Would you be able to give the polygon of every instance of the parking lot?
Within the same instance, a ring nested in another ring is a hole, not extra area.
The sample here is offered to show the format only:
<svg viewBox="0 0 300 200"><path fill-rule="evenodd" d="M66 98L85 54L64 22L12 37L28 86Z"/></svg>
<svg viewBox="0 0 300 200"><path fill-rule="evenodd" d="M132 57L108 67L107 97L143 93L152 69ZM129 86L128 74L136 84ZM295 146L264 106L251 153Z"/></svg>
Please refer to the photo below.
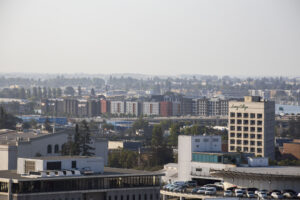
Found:
<svg viewBox="0 0 300 200"><path fill-rule="evenodd" d="M180 197L196 198L196 197L204 199L204 198L223 197L251 198L262 199L300 199L300 193L292 190L286 190L282 191L276 190L269 191L265 190L260 190L256 188L241 188L235 187L229 188L224 191L222 182L217 182L213 184L209 184L200 186L196 185L196 182L190 181L186 182L178 181L171 184L167 184L162 187L162 191L166 192L160 192L166 195L170 195L171 193L175 196Z"/></svg>

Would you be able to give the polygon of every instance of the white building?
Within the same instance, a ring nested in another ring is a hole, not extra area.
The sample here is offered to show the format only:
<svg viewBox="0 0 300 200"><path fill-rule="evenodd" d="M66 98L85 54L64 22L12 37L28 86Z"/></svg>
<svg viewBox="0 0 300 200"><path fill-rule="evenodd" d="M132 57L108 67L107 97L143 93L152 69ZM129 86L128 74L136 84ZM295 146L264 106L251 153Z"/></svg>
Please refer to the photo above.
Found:
<svg viewBox="0 0 300 200"><path fill-rule="evenodd" d="M130 114L132 115L139 116L141 112L141 106L139 102L137 102L127 101L126 104L126 114Z"/></svg>
<svg viewBox="0 0 300 200"><path fill-rule="evenodd" d="M230 154L230 155L221 152L221 144L222 146L221 136L209 136L204 135L194 136L188 136L180 135L178 139L178 180L182 181L186 181L194 179L199 181L208 179L213 180L221 180L210 175L210 169L224 169L232 167L236 166L230 162L232 158L238 157L238 154Z"/></svg>
<svg viewBox="0 0 300 200"><path fill-rule="evenodd" d="M153 116L158 116L160 114L159 110L160 112L159 106L159 102L143 102L143 115L151 116L155 115Z"/></svg>
<svg viewBox="0 0 300 200"><path fill-rule="evenodd" d="M111 101L111 108L110 106L111 110L110 109L111 113L112 114L124 114L126 109L125 106L126 105L124 101Z"/></svg>
<svg viewBox="0 0 300 200"><path fill-rule="evenodd" d="M18 162L17 173L20 174L27 174L30 172L44 172L48 170L74 170L76 169L81 171L85 170L89 170L93 172L94 173L103 173L104 169L104 163L102 158L100 157L75 156L55 156L51 157L45 157L23 158L18 158Z"/></svg>
<svg viewBox="0 0 300 200"><path fill-rule="evenodd" d="M12 130L6 130L2 129L0 132L0 155L1 159L0 170L9 170L17 168L17 158L20 157L27 158L39 156L57 156L61 155L62 145L67 142L70 136L68 133L59 133L51 134L47 133L25 132L19 132ZM96 157L97 156L104 158L104 163L107 164L108 156L108 141L104 139L98 138L92 138L92 142L91 146L95 148L94 152Z"/></svg>

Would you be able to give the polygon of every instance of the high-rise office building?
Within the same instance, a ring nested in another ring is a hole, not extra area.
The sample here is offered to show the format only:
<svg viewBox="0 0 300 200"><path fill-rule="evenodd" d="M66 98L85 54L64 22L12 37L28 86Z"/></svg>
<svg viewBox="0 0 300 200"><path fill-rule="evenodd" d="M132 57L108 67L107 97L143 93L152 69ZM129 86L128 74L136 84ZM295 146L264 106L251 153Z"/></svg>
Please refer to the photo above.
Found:
<svg viewBox="0 0 300 200"><path fill-rule="evenodd" d="M275 113L275 102L263 100L259 97L255 96L245 96L243 102L237 101L229 101L228 129L229 139L228 152L238 152L253 153L257 156L267 157L274 158L274 135Z"/></svg>

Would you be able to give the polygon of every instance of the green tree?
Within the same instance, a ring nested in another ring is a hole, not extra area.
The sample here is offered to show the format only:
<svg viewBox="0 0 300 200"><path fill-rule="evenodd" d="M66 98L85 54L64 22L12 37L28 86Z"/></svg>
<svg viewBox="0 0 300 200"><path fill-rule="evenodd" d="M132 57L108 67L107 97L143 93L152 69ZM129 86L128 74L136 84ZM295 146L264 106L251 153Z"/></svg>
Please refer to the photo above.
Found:
<svg viewBox="0 0 300 200"><path fill-rule="evenodd" d="M79 128L80 132L80 139L81 151L81 155L86 156L91 156L95 154L92 152L91 151L95 149L89 145L91 145L91 138L90 131L88 125L88 124L84 119L80 124Z"/></svg>
<svg viewBox="0 0 300 200"><path fill-rule="evenodd" d="M14 129L12 130L16 129L16 124L20 122L21 122L21 120L13 115L6 112L3 107L0 106L0 129Z"/></svg>
<svg viewBox="0 0 300 200"><path fill-rule="evenodd" d="M152 148L156 149L162 147L164 142L163 133L163 131L161 125L155 125L153 129L152 134L151 144Z"/></svg>
<svg viewBox="0 0 300 200"><path fill-rule="evenodd" d="M44 123L44 126L45 130L49 131L47 132L52 132L52 128L50 122L48 118L47 117Z"/></svg>
<svg viewBox="0 0 300 200"><path fill-rule="evenodd" d="M180 133L180 125L177 123L173 124L172 123L170 130L170 135L168 139L168 145L171 146L176 147L178 144L178 137Z"/></svg>

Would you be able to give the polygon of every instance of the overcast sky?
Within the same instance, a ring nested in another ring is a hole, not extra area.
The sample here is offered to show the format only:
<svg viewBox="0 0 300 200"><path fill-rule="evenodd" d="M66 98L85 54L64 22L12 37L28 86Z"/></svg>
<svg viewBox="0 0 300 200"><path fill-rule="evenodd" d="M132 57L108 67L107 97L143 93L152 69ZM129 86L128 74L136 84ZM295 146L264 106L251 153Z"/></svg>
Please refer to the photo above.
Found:
<svg viewBox="0 0 300 200"><path fill-rule="evenodd" d="M300 0L294 0L84 0L0 0L0 72L91 73L137 73L161 75L193 74L260 76L300 76Z"/></svg>

